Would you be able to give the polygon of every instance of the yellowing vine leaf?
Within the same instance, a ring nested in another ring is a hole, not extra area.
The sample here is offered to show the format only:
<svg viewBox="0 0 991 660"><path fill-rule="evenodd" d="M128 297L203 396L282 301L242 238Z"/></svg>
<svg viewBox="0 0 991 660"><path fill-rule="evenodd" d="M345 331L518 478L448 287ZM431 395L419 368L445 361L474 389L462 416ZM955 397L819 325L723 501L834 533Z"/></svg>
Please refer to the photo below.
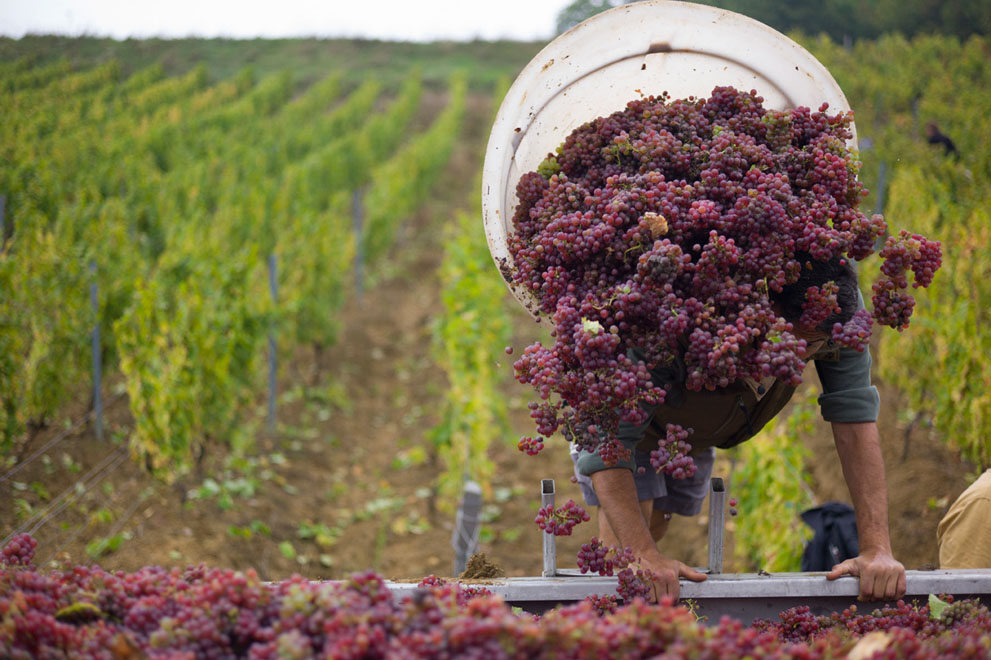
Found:
<svg viewBox="0 0 991 660"><path fill-rule="evenodd" d="M885 649L890 644L892 637L889 632L877 630L864 635L850 651L847 656L847 660L863 660L872 656L878 651Z"/></svg>
<svg viewBox="0 0 991 660"><path fill-rule="evenodd" d="M644 214L644 219L650 229L652 238L657 238L668 233L668 224L665 217L663 215L653 212L648 212Z"/></svg>

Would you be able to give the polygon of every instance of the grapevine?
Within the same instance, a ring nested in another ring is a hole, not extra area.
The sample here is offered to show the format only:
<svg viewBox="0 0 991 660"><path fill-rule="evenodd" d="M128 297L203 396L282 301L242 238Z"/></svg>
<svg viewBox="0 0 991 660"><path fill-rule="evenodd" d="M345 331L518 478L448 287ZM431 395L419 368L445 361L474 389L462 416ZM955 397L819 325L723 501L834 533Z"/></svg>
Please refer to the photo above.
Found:
<svg viewBox="0 0 991 660"><path fill-rule="evenodd" d="M583 450L598 450L607 466L626 456L615 440L619 422L642 424L647 414L641 404L663 404L668 391L650 379L648 370L683 359L688 390L721 389L738 380L774 377L794 386L801 382L806 344L799 331L828 333L839 344L863 351L870 336L870 315L842 315L841 294L833 281L801 289L807 296L800 312L786 319L776 300L817 262L839 268L870 255L887 226L880 215L867 216L857 208L866 191L857 178L859 163L848 147L853 114L828 114L828 106L778 111L764 109L761 96L717 86L709 98L669 100L666 94L633 100L621 111L579 126L535 171L524 174L517 184L518 204L508 242L513 264L503 271L513 284L533 294L540 315L552 319L554 345L532 344L514 364L517 381L533 386L543 401L530 412L544 437L558 430ZM912 270L915 286L928 286L940 264L940 243L905 233L882 249L886 278L875 291L873 320L900 329L906 327L912 308L905 272ZM660 448L654 467L668 469L682 439ZM633 349L644 353L644 363L629 358Z"/></svg>
<svg viewBox="0 0 991 660"><path fill-rule="evenodd" d="M278 327L279 351L298 343L312 344L317 352L335 343L359 238L352 228L351 205L354 191L380 179L367 190L366 248L384 252L392 245L395 225L423 202L459 140L467 85L452 79L451 102L430 129L417 136L410 123L420 109L423 81L412 71L389 105L381 109L384 84L369 80L344 97L340 70L302 90L288 70L256 79L250 68L209 88L204 67L178 78L163 79L162 67L149 67L122 81L120 62L110 63L74 73L61 66L11 83L9 118L0 131L12 165L0 175L7 229L0 252L0 283L15 294L0 302L0 391L0 454L9 455L27 429L43 428L78 387L90 357L89 332L99 322L107 371L121 371L135 423L131 449L159 474L183 472L193 454L209 440L226 440L244 433L248 401L257 393L265 337ZM264 263L273 254L277 256L278 301L271 305ZM86 295L91 284L98 284L100 310L94 319ZM107 240L134 246L132 250L103 251Z"/></svg>
<svg viewBox="0 0 991 660"><path fill-rule="evenodd" d="M456 216L447 227L444 236L443 259L439 268L441 312L433 327L433 356L447 374L448 386L443 399L441 422L430 432L445 469L437 481L440 509L450 509L463 486L466 476L481 486L484 498L491 498L495 465L489 456L489 448L506 430L507 406L497 391L504 374L492 359L492 346L508 341L511 330L509 316L500 296L502 285L485 265L488 254L482 229L475 220L481 210L479 199L476 207ZM543 448L542 437L521 439L518 449L533 456ZM433 138L423 144L442 150L448 148ZM413 159L423 159L422 152Z"/></svg>
<svg viewBox="0 0 991 660"><path fill-rule="evenodd" d="M729 516L743 514L734 526L734 549L736 557L752 570L763 569L772 572L799 571L804 547L812 531L797 514L815 505L805 468L813 458L802 440L813 432L815 417L815 394L810 388L796 396L791 414L774 420L770 429L733 450L739 467L734 471L733 488L740 498L728 498Z"/></svg>

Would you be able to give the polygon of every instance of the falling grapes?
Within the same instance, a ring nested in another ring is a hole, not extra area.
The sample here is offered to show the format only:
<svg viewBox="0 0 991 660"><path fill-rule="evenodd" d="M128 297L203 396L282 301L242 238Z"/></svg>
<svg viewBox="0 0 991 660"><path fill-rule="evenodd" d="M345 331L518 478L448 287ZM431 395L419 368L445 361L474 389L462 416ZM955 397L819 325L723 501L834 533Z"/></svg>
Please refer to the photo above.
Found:
<svg viewBox="0 0 991 660"><path fill-rule="evenodd" d="M536 455L544 448L543 438L539 437L533 438L535 437L524 436L519 442L517 446L519 450L531 456Z"/></svg>
<svg viewBox="0 0 991 660"><path fill-rule="evenodd" d="M573 528L579 524L590 520L589 514L580 506L570 499L563 505L556 508L551 505L540 508L534 522L547 534L558 536L571 535Z"/></svg>

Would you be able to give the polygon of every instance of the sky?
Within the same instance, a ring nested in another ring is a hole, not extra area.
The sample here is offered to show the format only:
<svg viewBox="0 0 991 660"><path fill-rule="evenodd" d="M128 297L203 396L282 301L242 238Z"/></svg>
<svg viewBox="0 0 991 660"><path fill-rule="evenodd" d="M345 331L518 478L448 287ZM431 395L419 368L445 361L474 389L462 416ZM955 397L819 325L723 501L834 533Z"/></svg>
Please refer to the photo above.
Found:
<svg viewBox="0 0 991 660"><path fill-rule="evenodd" d="M132 37L231 37L235 38L313 36L322 37L350 37L410 41L501 39L532 41L548 40L554 36L556 15L570 0L202 0L0 0L0 35L19 38L29 33L105 36L121 39Z"/></svg>

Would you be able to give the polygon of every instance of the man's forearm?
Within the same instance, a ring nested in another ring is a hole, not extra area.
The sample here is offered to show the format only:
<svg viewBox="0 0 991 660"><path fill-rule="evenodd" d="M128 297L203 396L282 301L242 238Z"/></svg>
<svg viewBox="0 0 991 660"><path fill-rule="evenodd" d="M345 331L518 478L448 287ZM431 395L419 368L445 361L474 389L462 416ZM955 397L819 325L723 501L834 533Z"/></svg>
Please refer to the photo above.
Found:
<svg viewBox="0 0 991 660"><path fill-rule="evenodd" d="M632 472L624 468L614 468L595 472L591 476L594 489L609 523L622 546L629 547L640 557L652 552L657 552L648 524L641 511L639 504Z"/></svg>
<svg viewBox="0 0 991 660"><path fill-rule="evenodd" d="M865 601L891 600L902 597L906 591L905 567L892 556L887 517L887 490L878 430L875 423L843 423L833 422L833 434L840 460L856 513L859 544L859 557L848 559L833 567L825 577L831 581L849 575L859 578L859 599Z"/></svg>
<svg viewBox="0 0 991 660"><path fill-rule="evenodd" d="M881 551L891 553L888 522L887 491L884 466L881 452L879 435L876 423L843 423L833 422L832 427L837 450L856 514L860 551Z"/></svg>

